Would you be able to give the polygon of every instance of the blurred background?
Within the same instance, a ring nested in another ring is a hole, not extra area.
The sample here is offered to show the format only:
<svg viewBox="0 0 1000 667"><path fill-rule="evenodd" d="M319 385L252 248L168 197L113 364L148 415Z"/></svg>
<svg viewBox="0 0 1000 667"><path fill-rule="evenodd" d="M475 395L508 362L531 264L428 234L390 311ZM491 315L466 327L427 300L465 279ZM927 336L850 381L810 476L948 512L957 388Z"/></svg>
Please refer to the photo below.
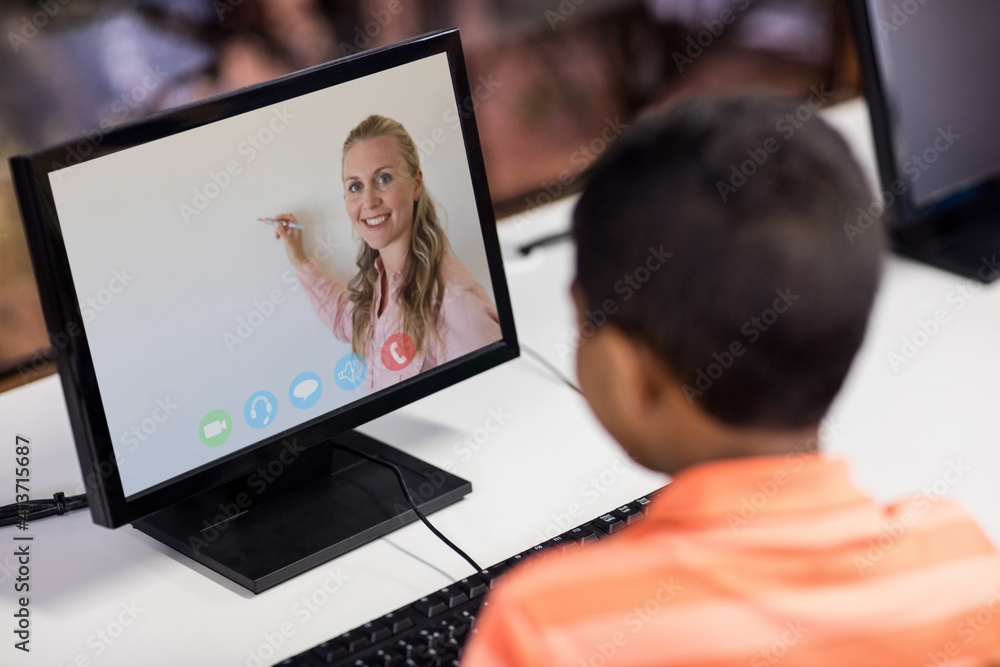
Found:
<svg viewBox="0 0 1000 667"><path fill-rule="evenodd" d="M39 149L159 111L269 79L296 70L442 28L460 27L473 94L490 188L498 219L580 189L579 175L605 148L601 137L641 113L691 95L764 89L806 98L816 90L833 91L826 105L859 95L859 78L842 1L834 0L359 0L5 0L0 7L0 154L4 159L0 175L0 392L55 372L28 253L7 166L7 157Z"/></svg>

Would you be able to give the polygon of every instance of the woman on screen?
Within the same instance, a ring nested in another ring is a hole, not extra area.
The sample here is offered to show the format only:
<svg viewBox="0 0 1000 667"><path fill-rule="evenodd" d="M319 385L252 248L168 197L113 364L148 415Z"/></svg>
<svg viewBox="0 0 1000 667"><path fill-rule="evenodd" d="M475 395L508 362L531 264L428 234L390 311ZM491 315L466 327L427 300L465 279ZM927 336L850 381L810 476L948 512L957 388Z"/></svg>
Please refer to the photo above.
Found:
<svg viewBox="0 0 1000 667"><path fill-rule="evenodd" d="M283 240L286 252L320 319L340 341L351 342L353 352L363 356L367 365L365 383L373 392L501 339L497 311L485 290L453 254L423 180L416 148L409 134L398 121L372 114L353 129L343 144L342 169L347 214L362 242L357 257L358 272L346 287L325 277L317 264L305 255L300 229L288 225L274 224L276 237ZM289 224L296 221L293 215L281 215L276 218Z"/></svg>

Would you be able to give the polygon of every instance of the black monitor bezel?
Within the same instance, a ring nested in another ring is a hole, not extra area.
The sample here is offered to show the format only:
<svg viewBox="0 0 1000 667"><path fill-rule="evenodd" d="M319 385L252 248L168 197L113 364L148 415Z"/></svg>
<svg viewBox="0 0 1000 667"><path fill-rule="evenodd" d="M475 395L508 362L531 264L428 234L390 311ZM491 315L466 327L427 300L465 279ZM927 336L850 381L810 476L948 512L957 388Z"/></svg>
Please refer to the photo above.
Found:
<svg viewBox="0 0 1000 667"><path fill-rule="evenodd" d="M976 218L986 202L1000 202L1000 178L992 178L953 192L937 200L919 206L914 200L912 190L900 172L895 141L897 129L884 70L878 57L873 20L867 0L849 0L847 4L851 27L860 64L863 91L866 99L873 131L873 140L881 188L881 201L886 202L887 222L894 231L904 232L922 226L932 225L936 228L957 228L964 226L966 218Z"/></svg>
<svg viewBox="0 0 1000 667"><path fill-rule="evenodd" d="M196 103L162 112L137 122L97 132L36 153L11 158L10 164L51 343L54 349L90 507L95 523L110 527L122 526L205 490L258 470L278 458L293 438L298 447L309 447L518 356L519 349L476 121L472 94L457 28L420 36L400 43L354 55ZM443 52L447 55L459 116L502 336L500 341L272 437L126 499L114 461L111 437L47 174L70 162L72 156L83 162L143 144Z"/></svg>

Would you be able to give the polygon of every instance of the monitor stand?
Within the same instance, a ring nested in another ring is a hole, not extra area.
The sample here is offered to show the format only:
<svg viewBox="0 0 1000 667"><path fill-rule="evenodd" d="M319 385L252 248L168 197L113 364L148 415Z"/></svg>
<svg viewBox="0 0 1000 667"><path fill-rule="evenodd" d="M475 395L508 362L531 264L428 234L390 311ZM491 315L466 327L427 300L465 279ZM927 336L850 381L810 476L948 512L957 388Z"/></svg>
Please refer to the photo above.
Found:
<svg viewBox="0 0 1000 667"><path fill-rule="evenodd" d="M930 218L912 226L902 226L892 230L893 247L899 254L974 280L989 283L1000 278L1000 200L994 196L974 202L955 211Z"/></svg>
<svg viewBox="0 0 1000 667"><path fill-rule="evenodd" d="M261 592L418 519L406 501L392 470L336 448L335 444L347 445L400 467L415 503L426 515L454 503L472 491L469 482L353 430L304 450L288 462L278 459L251 474L205 492L136 521L132 526L253 592Z"/></svg>

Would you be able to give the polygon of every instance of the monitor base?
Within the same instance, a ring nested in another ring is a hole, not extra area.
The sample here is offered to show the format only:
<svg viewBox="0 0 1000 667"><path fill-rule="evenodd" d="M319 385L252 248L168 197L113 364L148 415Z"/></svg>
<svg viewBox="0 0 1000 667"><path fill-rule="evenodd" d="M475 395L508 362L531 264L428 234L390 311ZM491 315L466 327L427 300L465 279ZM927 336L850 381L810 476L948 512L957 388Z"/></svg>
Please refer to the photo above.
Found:
<svg viewBox="0 0 1000 667"><path fill-rule="evenodd" d="M962 276L988 284L1000 278L1000 211L986 207L977 207L985 210L974 210L971 215L944 215L924 221L917 226L892 229L893 249L899 254Z"/></svg>
<svg viewBox="0 0 1000 667"><path fill-rule="evenodd" d="M416 520L391 470L334 447L339 442L399 466L417 505L426 515L456 502L472 491L469 482L353 430L297 453L285 451L268 465L248 475L164 509L133 523L135 528L253 592L261 592Z"/></svg>

